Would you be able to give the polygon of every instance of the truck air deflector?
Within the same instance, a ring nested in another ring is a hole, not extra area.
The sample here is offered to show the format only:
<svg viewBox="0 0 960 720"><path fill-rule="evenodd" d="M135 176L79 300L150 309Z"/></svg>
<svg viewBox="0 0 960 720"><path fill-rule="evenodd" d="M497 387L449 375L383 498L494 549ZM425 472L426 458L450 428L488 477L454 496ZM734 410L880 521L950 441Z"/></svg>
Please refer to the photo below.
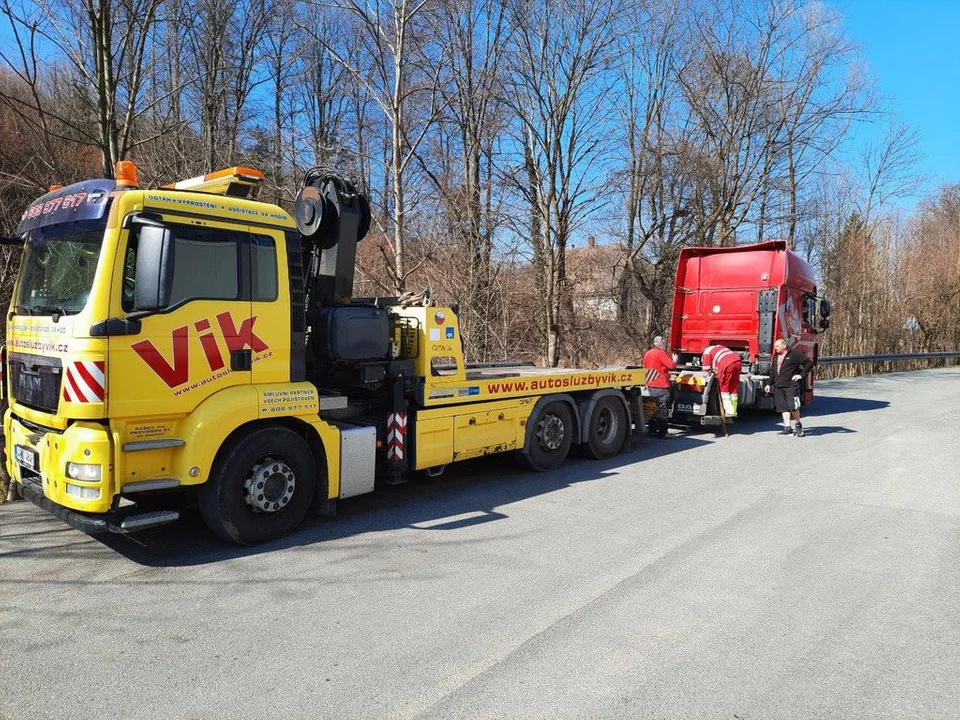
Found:
<svg viewBox="0 0 960 720"><path fill-rule="evenodd" d="M68 222L100 220L105 216L108 205L109 195L117 188L116 181L108 179L96 179L70 185L44 195L31 204L23 214L17 230L17 236L43 226Z"/></svg>

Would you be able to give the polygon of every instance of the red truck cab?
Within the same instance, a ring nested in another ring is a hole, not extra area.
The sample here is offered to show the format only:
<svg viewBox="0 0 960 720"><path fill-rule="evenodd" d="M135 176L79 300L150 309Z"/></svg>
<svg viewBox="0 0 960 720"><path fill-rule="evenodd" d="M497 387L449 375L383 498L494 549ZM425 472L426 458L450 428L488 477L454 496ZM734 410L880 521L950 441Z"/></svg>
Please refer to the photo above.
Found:
<svg viewBox="0 0 960 720"><path fill-rule="evenodd" d="M699 382L700 402L695 398L698 382L686 382L700 378L700 355L708 345L721 344L740 354L743 365L739 395L739 408L773 409L773 397L762 389L769 383L773 342L780 337L812 358L815 365L818 357L818 327L824 331L829 324L829 302L819 298L813 269L782 240L751 245L719 248L695 247L682 250L678 263L670 335L671 348L679 355L679 376L674 411L675 418L691 420L699 424L711 424L719 411L712 402L703 382ZM814 376L812 371L805 380L804 403L812 401Z"/></svg>

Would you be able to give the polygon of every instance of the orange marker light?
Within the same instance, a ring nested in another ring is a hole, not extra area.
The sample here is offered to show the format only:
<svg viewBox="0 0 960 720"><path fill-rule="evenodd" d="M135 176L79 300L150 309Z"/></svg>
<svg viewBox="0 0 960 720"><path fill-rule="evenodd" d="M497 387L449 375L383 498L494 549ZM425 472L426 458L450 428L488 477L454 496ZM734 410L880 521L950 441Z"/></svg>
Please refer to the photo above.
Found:
<svg viewBox="0 0 960 720"><path fill-rule="evenodd" d="M59 190L65 187L61 184L54 184L49 186L48 191L49 192L54 192Z"/></svg>
<svg viewBox="0 0 960 720"><path fill-rule="evenodd" d="M115 170L115 178L118 186L129 187L135 188L139 186L138 175L138 171L136 165L131 161L124 160L116 163Z"/></svg>

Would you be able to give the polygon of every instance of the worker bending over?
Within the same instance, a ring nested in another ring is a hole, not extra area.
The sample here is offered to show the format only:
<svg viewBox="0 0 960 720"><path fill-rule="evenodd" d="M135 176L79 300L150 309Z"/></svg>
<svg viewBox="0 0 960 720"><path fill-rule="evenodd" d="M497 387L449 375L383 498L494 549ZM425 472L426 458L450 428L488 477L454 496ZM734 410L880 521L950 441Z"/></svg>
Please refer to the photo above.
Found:
<svg viewBox="0 0 960 720"><path fill-rule="evenodd" d="M739 384L742 366L740 355L722 345L710 345L703 351L701 363L703 370L716 375L719 386L721 400L726 417L731 418L736 417L738 404Z"/></svg>

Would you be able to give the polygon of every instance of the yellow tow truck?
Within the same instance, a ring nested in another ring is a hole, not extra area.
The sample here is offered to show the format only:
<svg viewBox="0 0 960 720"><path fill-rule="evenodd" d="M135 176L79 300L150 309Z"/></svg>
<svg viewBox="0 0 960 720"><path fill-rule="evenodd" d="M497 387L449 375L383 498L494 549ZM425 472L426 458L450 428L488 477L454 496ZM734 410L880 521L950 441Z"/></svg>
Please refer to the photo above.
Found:
<svg viewBox="0 0 960 720"><path fill-rule="evenodd" d="M307 173L293 217L278 206L250 199L263 174L248 168L232 168L157 189L139 188L135 165L123 161L115 177L53 188L26 209L13 242L24 245L23 261L8 315L3 359L9 407L4 417L7 469L25 497L83 531L125 533L174 521L179 515L175 501L191 498L214 533L235 543L254 544L291 532L310 511L333 515L338 500L372 491L377 482L404 483L414 470L436 474L455 461L509 450L533 470L548 471L561 464L574 444L596 459L611 457L629 446L633 425L642 426L643 369L629 367L577 370L502 364L466 365L456 310L434 305L427 293L405 298L354 298L352 293L357 244L369 229L369 205L347 180L319 169Z"/></svg>

